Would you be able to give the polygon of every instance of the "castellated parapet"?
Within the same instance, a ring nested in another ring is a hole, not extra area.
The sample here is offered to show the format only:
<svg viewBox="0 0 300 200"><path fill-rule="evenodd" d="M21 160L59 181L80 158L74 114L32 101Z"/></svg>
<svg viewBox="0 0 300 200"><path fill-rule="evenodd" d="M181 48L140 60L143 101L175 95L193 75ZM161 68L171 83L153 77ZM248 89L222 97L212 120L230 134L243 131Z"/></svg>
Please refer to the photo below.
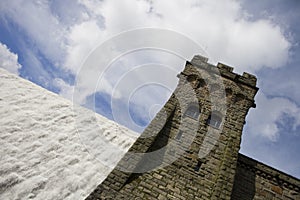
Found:
<svg viewBox="0 0 300 200"><path fill-rule="evenodd" d="M200 56L195 56L191 61L187 61L184 70L178 75L179 81L177 87L165 105L160 111L107 178L101 183L87 199L181 199L251 199L256 190L250 194L242 194L243 189L236 186L244 183L236 181L236 177L245 177L245 173L241 173L241 168L238 160L245 160L239 152L243 127L245 123L245 118L250 108L255 106L254 98L258 90L255 76L247 73L240 75L233 72L233 68L220 63L216 66L209 64L207 58ZM284 196L280 199L288 199L288 195ZM251 181L252 187L255 181ZM237 189L233 190L235 185ZM247 178L243 179L247 182Z"/></svg>

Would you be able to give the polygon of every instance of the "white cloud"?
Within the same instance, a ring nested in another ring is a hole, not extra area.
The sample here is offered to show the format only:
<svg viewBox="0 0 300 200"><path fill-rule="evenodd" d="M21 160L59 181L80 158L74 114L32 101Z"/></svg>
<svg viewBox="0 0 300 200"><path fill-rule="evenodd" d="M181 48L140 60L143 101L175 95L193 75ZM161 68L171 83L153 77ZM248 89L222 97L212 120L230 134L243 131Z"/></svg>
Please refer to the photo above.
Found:
<svg viewBox="0 0 300 200"><path fill-rule="evenodd" d="M57 78L53 80L54 85L59 88L60 88L60 95L64 97L64 98L71 99L72 99L74 87L68 84L63 80L59 78Z"/></svg>
<svg viewBox="0 0 300 200"><path fill-rule="evenodd" d="M270 20L265 19L255 20L249 19L248 14L244 12L240 5L237 1L228 0L224 1L205 1L201 0L185 1L145 1L125 0L121 2L113 0L107 1L93 9L98 9L98 13L101 13L105 20L105 30L107 36L131 29L143 27L159 27L171 29L184 34L190 37L206 48L211 60L216 61L223 61L236 66L236 70L240 72L244 70L253 72L264 66L273 68L282 66L288 60L288 50L290 45L279 26L275 24Z"/></svg>
<svg viewBox="0 0 300 200"><path fill-rule="evenodd" d="M0 17L11 20L22 30L24 31L33 44L33 48L37 50L36 52L42 53L46 57L55 64L59 65L64 57L65 41L64 37L68 28L61 24L56 15L51 12L48 1L37 1L15 0L10 1L0 1Z"/></svg>
<svg viewBox="0 0 300 200"><path fill-rule="evenodd" d="M19 74L18 70L22 67L21 66L18 62L18 55L10 51L5 44L0 43L0 67L5 69L12 73L17 74Z"/></svg>
<svg viewBox="0 0 300 200"><path fill-rule="evenodd" d="M265 66L267 67L276 68L281 66L287 62L290 44L283 34L281 29L271 21L265 19L257 20L249 19L248 14L245 13L238 2L229 0L220 2L218 1L203 1L199 0L189 1L146 1L126 0L122 1L111 0L96 3L92 1L81 1L82 5L86 6L86 12L89 13L89 17L86 21L82 21L69 28L69 33L67 37L67 54L64 66L76 72L90 51L102 42L114 35L123 31L137 28L148 27L167 28L184 34L202 45L208 53L212 62L221 61L234 66L236 71L240 72L244 71L253 72ZM90 91L85 93L85 97L95 91L95 86L88 81L92 74L87 73L77 75L78 80L87 81L83 90ZM110 91L113 85L106 84L111 81L107 80L105 84L107 88L99 87L102 91ZM101 26L96 20L103 16L104 24Z"/></svg>
<svg viewBox="0 0 300 200"><path fill-rule="evenodd" d="M269 98L265 96L261 91L257 95L256 100L257 108L249 113L247 117L247 127L250 133L257 136L258 135L268 138L272 141L276 141L278 139L280 131L279 124L283 125L288 121L283 117L288 117L295 120L290 128L294 131L300 126L300 108L296 104L285 98L281 97L277 97Z"/></svg>
<svg viewBox="0 0 300 200"><path fill-rule="evenodd" d="M49 2L45 1L33 2L12 0L0 2L1 15L13 20L17 24L27 33L38 50L56 65L67 69L76 74L81 64L91 51L102 42L116 34L131 29L147 27L167 28L186 35L204 47L212 62L221 61L233 65L238 72L246 71L254 72L264 66L274 68L282 66L287 61L290 44L279 27L270 20L264 19L252 20L242 8L239 2L231 0L220 1L214 0L210 1L200 0L185 1L177 0L156 1L136 0L107 0L99 2L84 0L77 2L67 2L74 11L63 12L59 7L63 5L60 1ZM86 75L82 79L87 80Z"/></svg>
<svg viewBox="0 0 300 200"><path fill-rule="evenodd" d="M102 34L101 30L97 24L98 23L94 20L89 20L75 25L70 28L70 32L69 33L68 38L67 57L66 57L64 66L68 69L69 69L75 74L79 69L79 68L84 60L88 55L90 51L94 49L96 44L99 44L101 40L101 34Z"/></svg>
<svg viewBox="0 0 300 200"><path fill-rule="evenodd" d="M211 62L221 61L234 66L236 71L240 72L244 71L255 72L263 67L276 68L281 67L288 61L290 43L285 36L282 29L272 21L268 19L252 19L250 15L245 12L238 1L230 0L219 1L193 0L189 1L175 0L156 1L138 0L106 0L97 2L89 0L72 1L68 2L73 11L64 12L56 8L63 4L59 1L50 2L46 1L33 2L17 1L1 1L0 6L1 15L12 20L25 31L41 53L58 66L68 70L77 76L77 81L83 87L79 88L80 97L76 100L83 104L86 97L98 91L111 93L117 81L135 66L125 66L132 64L143 64L141 59L149 57L147 53L137 55L134 59L140 61L125 62L121 69L116 67L106 76L99 87L95 81L105 66L100 65L104 63L101 59L105 60L108 55L101 55L91 63L85 73L77 73L84 60L95 47L116 34L130 29L152 27L170 29L186 35L199 44L207 51ZM273 99L270 101L278 106L274 111L270 107L269 120L264 126L259 125L261 131L272 139L276 138L277 127L274 123L283 111L293 113L291 107L293 103L280 99ZM73 88L58 79L55 84L61 88L61 94L69 98ZM137 84L145 77L151 77L156 82L163 82L166 76L156 76L156 74L145 74L144 76L140 76L130 79ZM116 97L121 98L127 95L131 91L118 91ZM182 69L182 63L171 63L178 72ZM154 56L157 63L165 63L165 57ZM107 51L116 56L119 49L114 49L112 45ZM267 99L260 96L259 104L266 105ZM170 79L168 88L174 88L176 81ZM163 94L151 98L163 99L167 97ZM137 103L144 103L139 99ZM130 44L132 41L123 41Z"/></svg>

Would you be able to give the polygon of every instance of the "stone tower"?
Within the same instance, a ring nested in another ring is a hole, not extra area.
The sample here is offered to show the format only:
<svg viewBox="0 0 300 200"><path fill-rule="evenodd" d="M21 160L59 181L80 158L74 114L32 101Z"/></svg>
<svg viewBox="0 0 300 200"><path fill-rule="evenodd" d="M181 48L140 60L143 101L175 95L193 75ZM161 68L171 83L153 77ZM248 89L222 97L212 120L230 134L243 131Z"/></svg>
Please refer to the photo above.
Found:
<svg viewBox="0 0 300 200"><path fill-rule="evenodd" d="M191 62L187 62L184 70L178 76L179 80L177 88L163 108L156 116L117 166L87 199L217 199L230 199L232 191L240 146L242 130L245 123L245 118L250 108L255 106L254 97L258 90L256 86L256 77L247 73L240 75L233 73L233 68L220 63L216 66L209 64L206 57L195 56Z"/></svg>

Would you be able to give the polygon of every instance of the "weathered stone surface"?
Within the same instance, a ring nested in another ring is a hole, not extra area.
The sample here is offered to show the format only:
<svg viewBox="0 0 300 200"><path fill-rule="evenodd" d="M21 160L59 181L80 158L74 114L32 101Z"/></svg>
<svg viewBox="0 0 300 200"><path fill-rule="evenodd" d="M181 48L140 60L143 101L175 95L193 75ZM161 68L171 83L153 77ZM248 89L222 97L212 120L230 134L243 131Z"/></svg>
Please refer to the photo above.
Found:
<svg viewBox="0 0 300 200"><path fill-rule="evenodd" d="M239 154L236 173L234 183L233 191L231 197L232 200L249 199L262 199L267 200L278 199L285 200L300 199L300 180L293 177L252 159L245 156L241 154Z"/></svg>
<svg viewBox="0 0 300 200"><path fill-rule="evenodd" d="M233 73L231 67L221 64L217 67L207 63L207 59L197 55L191 62L187 62L184 70L179 76L178 86L169 100L140 137L131 148L129 152L152 152L160 149L175 140L175 151L170 147L161 158L157 157L148 162L144 158L139 161L134 160L138 167L147 167L158 160L162 165L169 161L163 158L172 158L172 155L176 155L178 150L183 150L178 159L165 167L137 174L123 173L121 179L110 179L117 173L122 173L115 169L97 189L100 193L93 193L86 199L107 198L108 194L113 198L118 199L121 195L125 195L127 199L135 199L139 193L143 193L150 199L230 199L234 178L240 145L241 135L247 111L254 105L254 97L257 91L256 84L256 78L248 73L243 76ZM188 117L186 112L191 105L198 107L200 114L190 113ZM120 187L105 189L103 185L116 185L117 182L121 183ZM122 166L131 160L125 157L118 165ZM154 133L154 137L144 137ZM163 119L167 114L167 122Z"/></svg>
<svg viewBox="0 0 300 200"><path fill-rule="evenodd" d="M255 108L254 97L258 89L256 85L256 77L247 73L240 75L233 73L232 67L219 63L217 67L207 63L207 58L200 56L195 56L191 62L187 62L184 71L180 74L178 86L169 100L140 137L131 148L129 152L139 152L148 153L158 150L176 139L177 143L165 151L163 158L177 155L179 150L183 151L177 160L163 168L159 168L142 173L125 173L115 169L102 184L98 186L97 191L91 194L87 199L125 199L198 199L205 200L234 199L238 200L251 199L299 199L299 189L300 181L258 162L239 154L241 136L246 115L251 106ZM169 160L158 157L154 157L151 159L130 160L137 166L146 169L151 163L157 165L157 159L163 164ZM199 113L189 113L186 117L186 112L191 105L199 107ZM130 159L125 156L118 165L125 165ZM221 123L217 122L218 117L211 117L216 113L220 113ZM118 173L121 178L113 179ZM115 187L105 187L105 185L112 185ZM167 118L166 123L164 117L166 112ZM196 135L192 134L196 129ZM148 135L153 135L149 139Z"/></svg>

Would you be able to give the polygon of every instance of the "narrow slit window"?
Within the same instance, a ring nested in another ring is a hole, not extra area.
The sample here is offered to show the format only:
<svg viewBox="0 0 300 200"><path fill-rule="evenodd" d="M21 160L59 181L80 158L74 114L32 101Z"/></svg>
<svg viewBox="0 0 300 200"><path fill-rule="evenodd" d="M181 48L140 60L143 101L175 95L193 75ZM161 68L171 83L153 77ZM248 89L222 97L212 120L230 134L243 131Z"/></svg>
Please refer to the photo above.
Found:
<svg viewBox="0 0 300 200"><path fill-rule="evenodd" d="M196 166L195 166L194 170L198 172L200 170L202 163L201 161L198 161Z"/></svg>
<svg viewBox="0 0 300 200"><path fill-rule="evenodd" d="M179 141L181 140L183 133L182 131L179 131L176 136L175 139Z"/></svg>

